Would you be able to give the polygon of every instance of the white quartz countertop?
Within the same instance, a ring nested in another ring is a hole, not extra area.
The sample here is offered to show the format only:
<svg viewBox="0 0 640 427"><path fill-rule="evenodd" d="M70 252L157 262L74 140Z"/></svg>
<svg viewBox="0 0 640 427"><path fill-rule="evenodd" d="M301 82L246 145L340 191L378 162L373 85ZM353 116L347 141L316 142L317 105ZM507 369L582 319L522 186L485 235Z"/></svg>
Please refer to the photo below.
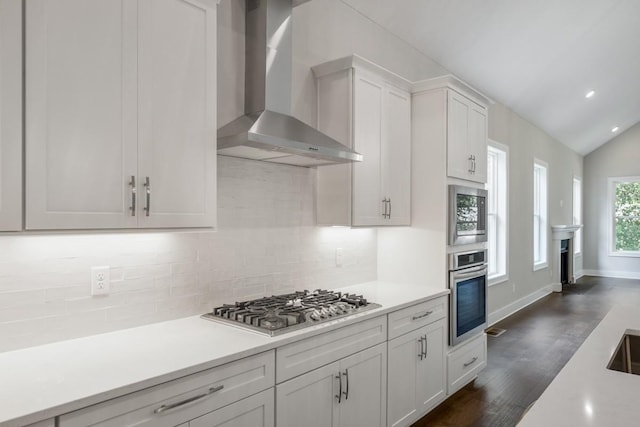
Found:
<svg viewBox="0 0 640 427"><path fill-rule="evenodd" d="M49 418L119 396L281 346L300 339L310 337L449 293L447 289L383 282L368 282L338 290L362 294L371 302L382 304L380 308L273 337L267 336L193 316L176 320L13 351L0 354L0 427L20 426Z"/></svg>
<svg viewBox="0 0 640 427"><path fill-rule="evenodd" d="M519 424L518 427L589 426L635 426L640 424L640 376L610 370L606 368L624 333L628 329L640 331L640 311L635 307L618 306L613 308L596 328L556 377Z"/></svg>

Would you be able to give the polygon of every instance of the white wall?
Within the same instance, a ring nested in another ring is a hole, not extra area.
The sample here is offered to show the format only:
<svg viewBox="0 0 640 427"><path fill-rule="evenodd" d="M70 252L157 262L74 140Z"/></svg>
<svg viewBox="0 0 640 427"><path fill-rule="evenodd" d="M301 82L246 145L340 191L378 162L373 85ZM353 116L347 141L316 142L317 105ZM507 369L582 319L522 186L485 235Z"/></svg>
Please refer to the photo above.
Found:
<svg viewBox="0 0 640 427"><path fill-rule="evenodd" d="M489 138L509 147L509 201L508 205L509 227L509 281L489 287L489 313L507 313L548 291L548 286L551 282L551 258L547 268L534 272L532 267L533 263L533 166L534 157L549 164L548 179L548 193L549 225L572 224L572 208L573 176L583 177L583 157L551 137L501 104L495 104L489 108ZM549 240L548 255L553 254L551 243L551 230L549 230Z"/></svg>
<svg viewBox="0 0 640 427"><path fill-rule="evenodd" d="M588 154L585 158L584 167L585 172L584 187L585 256L584 261L585 272L589 274L633 278L640 278L640 258L636 257L609 256L612 223L609 217L608 177L640 176L640 122L601 147Z"/></svg>
<svg viewBox="0 0 640 427"><path fill-rule="evenodd" d="M132 233L0 235L0 351L4 351L54 341L203 313L222 303L307 288L330 288L376 279L376 230L352 230L344 228L315 227L314 192L315 172L308 169L219 157L219 231ZM109 265L111 269L111 294L105 297L90 297L90 266ZM344 263L342 268L335 268L335 247L344 247Z"/></svg>

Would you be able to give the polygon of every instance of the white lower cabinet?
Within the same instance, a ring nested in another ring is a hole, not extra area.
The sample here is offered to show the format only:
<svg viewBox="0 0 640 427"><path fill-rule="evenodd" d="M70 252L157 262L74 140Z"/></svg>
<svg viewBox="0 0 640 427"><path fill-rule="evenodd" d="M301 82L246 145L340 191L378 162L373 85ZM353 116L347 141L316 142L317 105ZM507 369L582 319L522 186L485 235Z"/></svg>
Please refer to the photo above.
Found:
<svg viewBox="0 0 640 427"><path fill-rule="evenodd" d="M271 388L253 396L249 397L193 420L182 426L196 427L274 427L274 390Z"/></svg>
<svg viewBox="0 0 640 427"><path fill-rule="evenodd" d="M448 395L451 395L475 378L481 370L486 367L487 359L487 345L486 334L482 333L475 338L469 340L465 343L453 348L447 355L448 361L447 365L448 375Z"/></svg>
<svg viewBox="0 0 640 427"><path fill-rule="evenodd" d="M274 351L269 351L197 373L82 409L59 417L58 427L84 427L88 426L111 427L173 427L186 425L199 427L224 425L233 426L273 426L273 386L275 382ZM246 424L248 420L262 420L264 423ZM221 417L213 421L213 413ZM221 419L226 418L228 424L221 423ZM257 397L259 392L267 391Z"/></svg>
<svg viewBox="0 0 640 427"><path fill-rule="evenodd" d="M444 351L446 336L446 317L389 341L388 346L388 427L407 426L432 409L446 397L445 382L445 362Z"/></svg>
<svg viewBox="0 0 640 427"><path fill-rule="evenodd" d="M55 427L55 419L51 418L53 419L44 420L36 423L30 424L24 427Z"/></svg>
<svg viewBox="0 0 640 427"><path fill-rule="evenodd" d="M386 408L387 386L386 382L387 354L386 342L382 343L299 376L276 386L276 426L281 427L297 427L301 425L308 427L331 427L335 426L354 427L381 427L386 425Z"/></svg>

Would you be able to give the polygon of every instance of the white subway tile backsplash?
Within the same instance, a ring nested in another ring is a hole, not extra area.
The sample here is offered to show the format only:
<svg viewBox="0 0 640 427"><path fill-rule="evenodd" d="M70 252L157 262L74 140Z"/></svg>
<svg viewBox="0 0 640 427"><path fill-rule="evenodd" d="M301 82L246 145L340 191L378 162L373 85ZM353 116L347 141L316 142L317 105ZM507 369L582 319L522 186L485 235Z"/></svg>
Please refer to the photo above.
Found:
<svg viewBox="0 0 640 427"><path fill-rule="evenodd" d="M0 352L66 339L204 313L219 304L308 288L331 288L376 279L377 259L377 241L375 229L356 229L315 226L315 170L225 157L218 157L218 227L216 231L137 232L85 234L0 235ZM90 267L98 265L110 265L111 291L108 296L90 297ZM335 267L335 250L343 247L343 267Z"/></svg>

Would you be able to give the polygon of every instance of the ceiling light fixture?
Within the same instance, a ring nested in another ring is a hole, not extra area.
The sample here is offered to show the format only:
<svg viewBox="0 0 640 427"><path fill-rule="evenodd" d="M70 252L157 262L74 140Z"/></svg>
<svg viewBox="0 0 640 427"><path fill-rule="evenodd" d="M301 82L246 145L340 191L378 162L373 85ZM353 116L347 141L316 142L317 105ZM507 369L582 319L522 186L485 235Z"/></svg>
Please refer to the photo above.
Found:
<svg viewBox="0 0 640 427"><path fill-rule="evenodd" d="M620 127L616 126L612 128L611 131L612 132L614 133L618 131L620 129L618 128Z"/></svg>
<svg viewBox="0 0 640 427"><path fill-rule="evenodd" d="M595 92L595 91L592 90L587 93L586 93L585 97L588 98L590 98L594 96Z"/></svg>

